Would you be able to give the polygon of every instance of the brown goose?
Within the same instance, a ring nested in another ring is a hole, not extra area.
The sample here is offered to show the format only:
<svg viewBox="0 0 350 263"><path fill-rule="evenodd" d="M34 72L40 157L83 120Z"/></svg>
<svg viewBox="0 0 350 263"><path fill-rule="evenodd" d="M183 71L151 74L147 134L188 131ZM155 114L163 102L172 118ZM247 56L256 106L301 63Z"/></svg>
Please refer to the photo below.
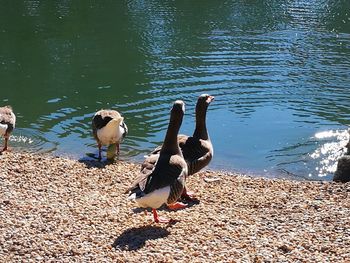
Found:
<svg viewBox="0 0 350 263"><path fill-rule="evenodd" d="M3 106L5 107L0 107L0 135L1 135L5 138L4 147L0 152L1 153L7 150L8 150L8 141L11 133L15 127L16 118L15 114L14 114L11 106Z"/></svg>
<svg viewBox="0 0 350 263"><path fill-rule="evenodd" d="M339 158L337 165L336 171L334 174L333 181L340 182L344 182L342 183L349 182L350 180L350 129L348 130L349 134L349 141L345 147L347 148L347 149L346 153L343 156Z"/></svg>
<svg viewBox="0 0 350 263"><path fill-rule="evenodd" d="M112 159L114 158L115 154L119 155L120 149L120 144L127 134L128 130L123 117L121 117L120 113L114 110L109 110L103 109L97 112L96 112L92 120L92 125L93 135L97 142L99 151L99 160L101 160L101 149L103 145L108 145L107 158Z"/></svg>
<svg viewBox="0 0 350 263"><path fill-rule="evenodd" d="M197 101L195 113L196 115L196 124L194 132L192 136L182 135L178 135L178 143L180 147L188 166L188 175L195 174L209 164L213 156L213 146L210 139L207 129L206 124L206 115L209 104L214 100L214 97L207 94L203 94L199 96ZM185 187L182 197L187 199L191 199L193 195L192 191L188 193ZM151 154L155 154L160 151L161 146L158 146Z"/></svg>
<svg viewBox="0 0 350 263"><path fill-rule="evenodd" d="M203 94L199 96L196 106L196 124L194 132L191 137L184 135L179 135L178 138L179 145L181 149L185 159L188 164L189 170L189 176L196 173L209 164L213 156L213 146L210 139L207 129L206 124L206 115L209 104L214 100L214 97L207 94Z"/></svg>
<svg viewBox="0 0 350 263"><path fill-rule="evenodd" d="M142 164L140 175L136 179L134 183L127 191L129 194L129 200L135 200L140 207L148 208L148 207L152 208L153 216L155 222L167 223L170 220L158 217L156 209L165 203L169 205L173 204L178 208L186 206L184 204L176 202L183 191L185 184L185 178L187 175L187 166L177 142L177 137L182 121L184 113L184 105L183 101L178 100L174 102L171 112L170 120L164 141L160 151L156 154L149 155Z"/></svg>

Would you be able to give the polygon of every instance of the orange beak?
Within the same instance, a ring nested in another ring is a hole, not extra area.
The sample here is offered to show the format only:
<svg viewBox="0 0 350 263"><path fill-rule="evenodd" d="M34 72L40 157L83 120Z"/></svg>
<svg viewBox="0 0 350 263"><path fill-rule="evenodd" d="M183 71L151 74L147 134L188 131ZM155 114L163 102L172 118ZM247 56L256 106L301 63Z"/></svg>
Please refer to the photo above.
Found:
<svg viewBox="0 0 350 263"><path fill-rule="evenodd" d="M207 103L211 103L215 98L214 96L208 96L207 100L206 101Z"/></svg>

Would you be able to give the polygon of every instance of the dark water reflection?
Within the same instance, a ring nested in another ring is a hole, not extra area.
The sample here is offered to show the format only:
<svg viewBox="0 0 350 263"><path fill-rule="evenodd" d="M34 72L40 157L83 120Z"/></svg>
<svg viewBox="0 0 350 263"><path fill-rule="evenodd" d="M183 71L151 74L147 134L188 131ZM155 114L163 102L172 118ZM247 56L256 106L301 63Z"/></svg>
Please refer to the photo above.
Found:
<svg viewBox="0 0 350 263"><path fill-rule="evenodd" d="M215 95L216 100L210 107L208 123L215 148L215 157L210 168L247 172L262 175L318 179L330 179L342 147L349 136L346 131L350 118L350 1L256 1L83 1L28 1L19 3L5 2L0 10L0 103L14 106L19 122L12 141L20 147L80 158L87 153L96 152L90 129L90 121L95 111L101 108L116 108L125 116L130 132L122 148L122 159L142 160L142 156L162 141L168 120L169 110L173 101L180 98L186 100L187 112L180 132L190 134L193 130L194 105L198 95L205 92Z"/></svg>

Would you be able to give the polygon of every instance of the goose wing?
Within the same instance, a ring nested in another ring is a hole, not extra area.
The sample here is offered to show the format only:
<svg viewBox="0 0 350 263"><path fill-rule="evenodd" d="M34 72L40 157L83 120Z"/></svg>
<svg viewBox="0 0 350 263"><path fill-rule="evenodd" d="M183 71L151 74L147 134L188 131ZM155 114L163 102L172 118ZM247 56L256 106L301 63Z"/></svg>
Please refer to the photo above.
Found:
<svg viewBox="0 0 350 263"><path fill-rule="evenodd" d="M178 135L178 142L181 149L181 145L183 145L189 137L190 136L184 135L180 134L182 135ZM163 145L162 144L158 146L150 153L150 155L153 154L159 154L161 149Z"/></svg>
<svg viewBox="0 0 350 263"><path fill-rule="evenodd" d="M156 190L162 188L170 186L172 188L181 188L181 192L185 182L185 178L187 174L187 165L183 158L179 156L175 155L169 156L167 155L151 154L142 164L141 172L132 185L126 192L137 192L141 191L146 194ZM178 190L174 195L177 195Z"/></svg>
<svg viewBox="0 0 350 263"><path fill-rule="evenodd" d="M213 154L213 149L210 140L205 140L199 139L192 137L182 137L180 141L179 140L179 145L182 151L184 158L188 164L189 168L189 174L193 174L197 172L209 164L212 158Z"/></svg>
<svg viewBox="0 0 350 263"><path fill-rule="evenodd" d="M107 125L107 124L110 120L120 118L121 116L118 111L112 110L101 110L97 112L96 113L93 118L92 123L93 130L94 129L100 129Z"/></svg>
<svg viewBox="0 0 350 263"><path fill-rule="evenodd" d="M133 182L131 186L127 189L126 193L138 189L141 191L144 191L146 187L147 183L150 179L151 175L155 168L159 157L159 154L151 154L146 158L142 164L140 173L139 174Z"/></svg>

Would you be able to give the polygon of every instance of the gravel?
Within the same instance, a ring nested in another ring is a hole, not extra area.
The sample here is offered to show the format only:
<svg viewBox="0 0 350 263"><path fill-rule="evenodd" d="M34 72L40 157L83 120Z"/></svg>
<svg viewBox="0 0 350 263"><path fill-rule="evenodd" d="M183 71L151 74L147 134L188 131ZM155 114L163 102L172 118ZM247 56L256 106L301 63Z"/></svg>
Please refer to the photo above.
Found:
<svg viewBox="0 0 350 263"><path fill-rule="evenodd" d="M124 192L138 173L140 165L121 161L107 165L95 162L84 162L45 155L39 155L22 152L6 152L0 156L0 257L3 262L188 262L349 262L350 256L350 183L343 184L331 182L292 181L277 179L256 178L219 171L205 171L192 176L188 180L188 189L196 192L199 201L190 203L188 208L177 211L170 211L164 207L159 210L159 215L174 219L171 224L155 224L149 209L147 215L132 203L126 200L127 196Z"/></svg>

